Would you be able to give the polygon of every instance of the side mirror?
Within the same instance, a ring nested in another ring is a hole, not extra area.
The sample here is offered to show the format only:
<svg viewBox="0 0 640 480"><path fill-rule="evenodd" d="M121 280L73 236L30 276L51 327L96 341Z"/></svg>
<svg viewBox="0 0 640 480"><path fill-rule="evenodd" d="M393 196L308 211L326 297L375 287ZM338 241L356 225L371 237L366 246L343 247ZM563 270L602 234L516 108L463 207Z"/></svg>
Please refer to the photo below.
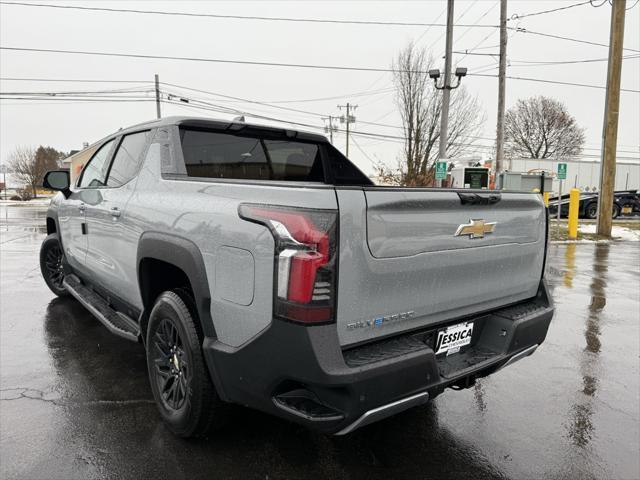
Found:
<svg viewBox="0 0 640 480"><path fill-rule="evenodd" d="M71 193L70 188L70 175L68 170L57 170L55 171L50 171L45 174L43 182L43 187L45 188L62 192L67 199Z"/></svg>

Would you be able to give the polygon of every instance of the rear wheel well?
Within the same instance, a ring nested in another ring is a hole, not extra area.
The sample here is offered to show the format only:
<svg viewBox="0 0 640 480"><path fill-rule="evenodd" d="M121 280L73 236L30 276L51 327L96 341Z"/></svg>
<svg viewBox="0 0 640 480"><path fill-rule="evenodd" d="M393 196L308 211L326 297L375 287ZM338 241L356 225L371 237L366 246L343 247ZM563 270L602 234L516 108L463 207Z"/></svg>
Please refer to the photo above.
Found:
<svg viewBox="0 0 640 480"><path fill-rule="evenodd" d="M180 289L187 290L193 298L193 290L189 278L183 270L171 263L153 258L145 258L140 261L138 274L140 289L144 312L140 322L141 334L144 342L146 338L146 333L149 315L158 296L165 291Z"/></svg>
<svg viewBox="0 0 640 480"><path fill-rule="evenodd" d="M54 219L50 217L47 217L46 221L47 235L58 232L57 231L57 229L56 224Z"/></svg>

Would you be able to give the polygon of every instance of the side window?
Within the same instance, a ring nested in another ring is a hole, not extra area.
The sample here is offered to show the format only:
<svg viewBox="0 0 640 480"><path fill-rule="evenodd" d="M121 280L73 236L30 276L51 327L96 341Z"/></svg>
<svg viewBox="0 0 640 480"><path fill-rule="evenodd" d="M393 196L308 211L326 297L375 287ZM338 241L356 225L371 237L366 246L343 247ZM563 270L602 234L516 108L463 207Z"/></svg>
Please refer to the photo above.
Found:
<svg viewBox="0 0 640 480"><path fill-rule="evenodd" d="M148 131L131 134L124 136L114 157L109 173L107 184L108 187L117 187L126 183L130 180L137 174L139 166L142 160L142 154L147 142L150 132Z"/></svg>
<svg viewBox="0 0 640 480"><path fill-rule="evenodd" d="M80 179L78 183L78 187L83 188L92 188L104 186L108 168L108 163L109 155L114 144L114 138L106 143L97 151L83 170Z"/></svg>
<svg viewBox="0 0 640 480"><path fill-rule="evenodd" d="M189 177L243 179L266 180L270 178L270 168L261 141L257 139L207 131L191 130L184 129L182 133L182 144L186 170Z"/></svg>

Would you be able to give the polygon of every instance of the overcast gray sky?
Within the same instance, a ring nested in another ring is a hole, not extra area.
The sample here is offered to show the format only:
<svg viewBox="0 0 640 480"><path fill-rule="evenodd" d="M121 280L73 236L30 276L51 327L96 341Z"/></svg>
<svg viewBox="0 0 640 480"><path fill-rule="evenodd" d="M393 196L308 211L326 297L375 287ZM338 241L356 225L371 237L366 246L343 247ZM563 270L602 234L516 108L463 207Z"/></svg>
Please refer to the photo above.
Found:
<svg viewBox="0 0 640 480"><path fill-rule="evenodd" d="M308 64L388 68L395 54L412 39L429 48L443 67L444 27L335 24L151 15L0 5L0 10L0 45L6 47L78 50ZM118 58L47 53L31 53L2 50L0 56L1 77L54 79L141 80L149 84L0 81L1 92L93 91L136 88L142 90L151 88L154 74L159 73L161 81L224 95L268 102L311 100L276 105L311 112L301 113L163 86L163 89L219 105L310 125L323 126L320 115L340 115L336 105L348 102L358 104L356 130L387 135L401 135L400 120L394 101L391 73L328 70L148 59ZM108 103L0 100L0 161L5 161L16 145L48 145L63 150L79 149L84 141L92 143L115 130L156 117L153 101ZM63 1L51 4L255 16L436 23L445 22L445 0L417 2L176 2ZM607 61L544 65L535 63L607 58L608 48L512 31L508 43L508 75L605 86ZM517 80L507 80L507 109L520 98L542 94L561 100L586 130L586 155L599 155L605 90ZM598 9L589 4L557 12L511 20L508 25L608 45L611 7L606 2ZM625 32L625 55L636 57L624 60L621 87L640 91L640 4L629 0ZM640 94L622 92L618 144L620 156L640 157ZM486 123L477 143L477 154L487 154L495 134L497 78L469 76L463 82L472 93L477 94L486 114ZM395 165L401 146L397 141L356 137L350 157L369 174L373 160ZM498 24L499 0L455 0L455 17L458 24ZM455 27L454 50L478 48L477 53L498 53L499 32L497 28ZM497 74L497 56L455 55L454 62L474 73ZM510 1L509 17L579 3L574 1ZM162 105L163 115L186 114L231 119L232 114L201 111L178 105ZM334 141L344 152L344 135L337 134ZM132 94L153 99L153 92ZM388 125L367 125L363 121Z"/></svg>

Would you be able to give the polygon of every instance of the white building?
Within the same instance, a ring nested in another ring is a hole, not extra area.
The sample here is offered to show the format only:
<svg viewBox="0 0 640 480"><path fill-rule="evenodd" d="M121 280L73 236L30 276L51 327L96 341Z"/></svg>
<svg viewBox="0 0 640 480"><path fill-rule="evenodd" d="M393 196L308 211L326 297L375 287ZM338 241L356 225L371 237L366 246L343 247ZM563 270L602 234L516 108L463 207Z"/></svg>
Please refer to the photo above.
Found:
<svg viewBox="0 0 640 480"><path fill-rule="evenodd" d="M555 178L558 163L567 163L567 176L562 188L566 193L571 188L577 188L583 191L599 191L600 167L600 159L596 157L581 157L568 160L534 159L511 159L507 165L509 171L527 172L543 170L553 176L553 187L552 191L557 192L559 187L559 181ZM618 157L616 164L615 190L640 189L640 158Z"/></svg>

